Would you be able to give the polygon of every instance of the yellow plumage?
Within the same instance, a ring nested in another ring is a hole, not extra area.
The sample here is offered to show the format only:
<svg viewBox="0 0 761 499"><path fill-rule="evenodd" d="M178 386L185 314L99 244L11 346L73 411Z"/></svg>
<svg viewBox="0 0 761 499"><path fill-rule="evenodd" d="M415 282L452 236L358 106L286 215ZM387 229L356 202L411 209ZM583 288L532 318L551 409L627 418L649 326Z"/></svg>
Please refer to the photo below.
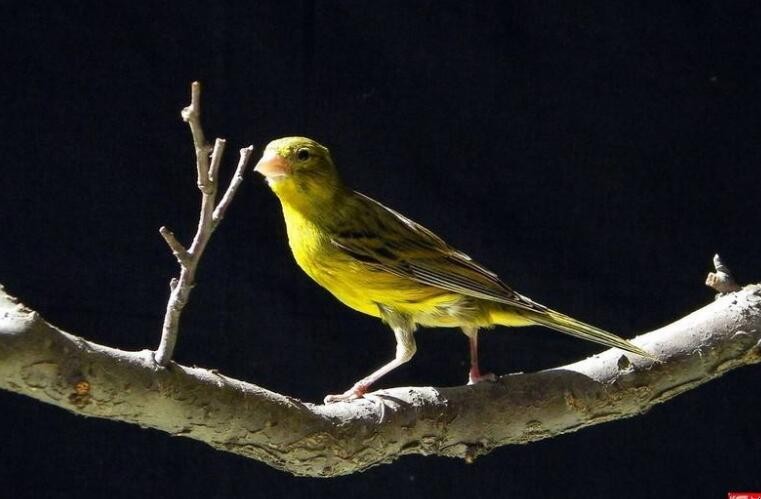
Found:
<svg viewBox="0 0 761 499"><path fill-rule="evenodd" d="M291 249L298 264L309 276L347 306L366 314L381 318L393 328L397 339L397 354L395 359L357 383L344 394L326 397L326 402L361 397L373 382L389 371L410 359L415 350L413 333L417 325L436 327L460 327L471 340L471 361L470 382L482 379L477 360L477 329L496 325L519 326L538 324L578 337L652 358L649 354L631 343L612 334L549 309L512 290L493 273L473 261L465 254L451 247L429 230L366 196L346 188L341 182L328 150L313 140L300 137L289 137L270 142L256 168L266 179L281 202Z"/></svg>

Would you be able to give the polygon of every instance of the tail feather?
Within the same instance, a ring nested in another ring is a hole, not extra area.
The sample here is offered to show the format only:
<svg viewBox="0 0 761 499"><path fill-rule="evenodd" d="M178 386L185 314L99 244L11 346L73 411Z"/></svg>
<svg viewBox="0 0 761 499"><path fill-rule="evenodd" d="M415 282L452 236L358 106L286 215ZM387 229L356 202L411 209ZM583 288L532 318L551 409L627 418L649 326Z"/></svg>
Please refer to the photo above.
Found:
<svg viewBox="0 0 761 499"><path fill-rule="evenodd" d="M610 347L617 348L627 351L652 360L658 360L654 355L638 347L632 343L611 333L596 327L577 320L563 314L548 309L544 311L521 311L521 314L532 322L578 338L586 340Z"/></svg>

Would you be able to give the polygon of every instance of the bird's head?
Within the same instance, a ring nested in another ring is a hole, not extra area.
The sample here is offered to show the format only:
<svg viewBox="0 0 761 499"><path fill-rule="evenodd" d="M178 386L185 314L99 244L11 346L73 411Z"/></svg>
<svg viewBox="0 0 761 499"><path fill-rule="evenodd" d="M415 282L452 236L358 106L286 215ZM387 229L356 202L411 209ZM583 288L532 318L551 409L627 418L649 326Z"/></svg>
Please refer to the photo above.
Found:
<svg viewBox="0 0 761 499"><path fill-rule="evenodd" d="M343 188L328 149L312 139L301 137L285 137L273 141L268 144L254 170L263 175L271 188L282 202L293 206L329 200Z"/></svg>

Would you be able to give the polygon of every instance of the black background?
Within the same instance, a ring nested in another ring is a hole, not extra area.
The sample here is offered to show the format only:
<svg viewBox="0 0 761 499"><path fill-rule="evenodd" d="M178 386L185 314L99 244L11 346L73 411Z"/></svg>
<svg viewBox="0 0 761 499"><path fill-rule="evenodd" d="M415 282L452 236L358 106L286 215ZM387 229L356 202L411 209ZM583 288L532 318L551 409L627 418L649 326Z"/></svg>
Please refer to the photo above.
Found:
<svg viewBox="0 0 761 499"><path fill-rule="evenodd" d="M189 102L189 81L202 80L206 134L229 138L225 172L232 172L239 147L252 143L260 150L271 138L296 134L314 137L329 147L347 183L423 223L494 270L518 290L557 309L628 336L663 325L711 301L713 293L701 284L718 250L743 283L759 281L759 206L761 18L757 2L483 2L304 2L195 3L116 6L52 2L40 7L3 4L1 101L2 155L0 282L54 324L98 342L133 350L156 346L170 279L178 270L156 229L166 223L186 242L195 230L198 200L190 135L178 112ZM17 395L0 393L0 489L5 497L54 496L317 497L321 496L552 497L724 497L727 490L761 489L758 370L744 369L690 392L644 416L521 447L502 448L470 465L437 457L410 457L357 475L329 480L298 478L193 441L117 423L82 418ZM311 402L342 390L393 355L393 336L380 322L347 309L303 275L291 259L277 201L261 179L251 172L209 247L183 320L176 360L214 369ZM482 337L482 364L497 373L536 370L575 360L600 349L539 328L499 330ZM385 378L379 386L460 384L467 371L467 339L453 330L422 330L414 361Z"/></svg>

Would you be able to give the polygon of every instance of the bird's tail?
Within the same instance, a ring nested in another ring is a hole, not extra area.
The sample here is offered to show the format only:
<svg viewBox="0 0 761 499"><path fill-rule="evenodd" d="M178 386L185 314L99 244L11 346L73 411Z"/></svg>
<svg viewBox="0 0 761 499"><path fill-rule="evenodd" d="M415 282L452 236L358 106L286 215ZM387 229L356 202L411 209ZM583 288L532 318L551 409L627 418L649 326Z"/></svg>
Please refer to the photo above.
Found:
<svg viewBox="0 0 761 499"><path fill-rule="evenodd" d="M538 311L522 310L514 310L508 315L518 314L529 323L544 326L563 333L609 347L618 348L652 360L658 360L654 355L642 349L630 342L613 334L550 309ZM517 321L508 319L506 325L513 325Z"/></svg>

